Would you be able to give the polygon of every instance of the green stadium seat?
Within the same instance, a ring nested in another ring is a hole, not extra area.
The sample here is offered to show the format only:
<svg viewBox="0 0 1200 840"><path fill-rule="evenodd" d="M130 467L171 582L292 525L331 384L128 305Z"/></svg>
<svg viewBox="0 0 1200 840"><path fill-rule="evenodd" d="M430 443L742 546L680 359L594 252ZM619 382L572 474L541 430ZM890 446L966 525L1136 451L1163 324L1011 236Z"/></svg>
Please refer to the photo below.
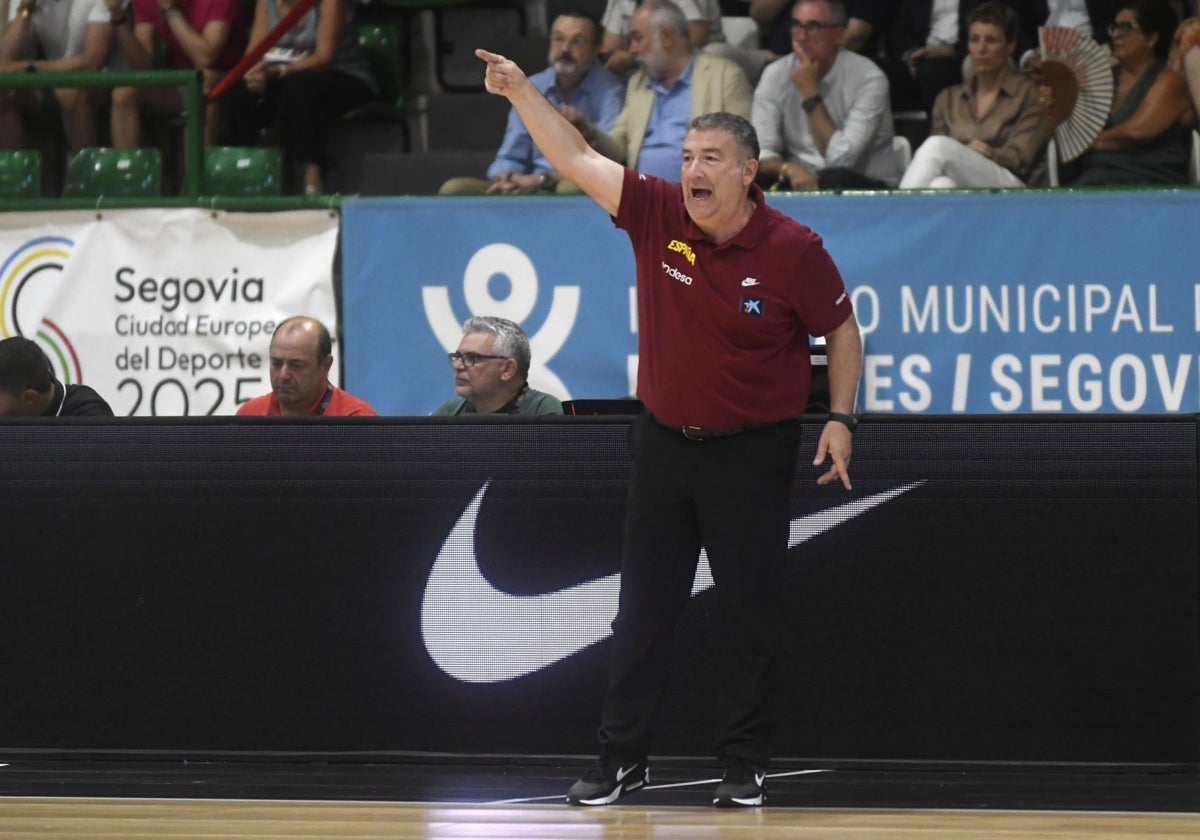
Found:
<svg viewBox="0 0 1200 840"><path fill-rule="evenodd" d="M399 40L396 28L392 25L380 24L358 26L358 40L366 55L373 75L379 86L381 97L381 104L389 108L402 108L405 85L400 56Z"/></svg>
<svg viewBox="0 0 1200 840"><path fill-rule="evenodd" d="M282 164L282 154L278 147L230 147L220 146L205 148L205 194L224 196L277 196L283 193Z"/></svg>
<svg viewBox="0 0 1200 840"><path fill-rule="evenodd" d="M10 199L15 198L37 198L41 196L41 155L37 150L27 149L18 150L0 150L0 198Z"/></svg>
<svg viewBox="0 0 1200 840"><path fill-rule="evenodd" d="M89 147L81 150L68 165L62 197L95 197L124 198L157 197L162 196L162 157L158 148L119 149L106 147Z"/></svg>

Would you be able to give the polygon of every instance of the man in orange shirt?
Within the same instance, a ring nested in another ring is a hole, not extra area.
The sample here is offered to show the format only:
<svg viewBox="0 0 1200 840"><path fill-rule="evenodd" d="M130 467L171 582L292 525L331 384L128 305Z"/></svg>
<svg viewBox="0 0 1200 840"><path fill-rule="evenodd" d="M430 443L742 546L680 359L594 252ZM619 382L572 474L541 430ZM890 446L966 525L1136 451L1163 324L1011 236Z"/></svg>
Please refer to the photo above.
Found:
<svg viewBox="0 0 1200 840"><path fill-rule="evenodd" d="M325 326L313 319L297 315L279 324L272 337L269 354L271 393L254 398L240 407L236 413L240 416L375 416L376 412L369 404L330 384L327 376L333 361L331 336Z"/></svg>

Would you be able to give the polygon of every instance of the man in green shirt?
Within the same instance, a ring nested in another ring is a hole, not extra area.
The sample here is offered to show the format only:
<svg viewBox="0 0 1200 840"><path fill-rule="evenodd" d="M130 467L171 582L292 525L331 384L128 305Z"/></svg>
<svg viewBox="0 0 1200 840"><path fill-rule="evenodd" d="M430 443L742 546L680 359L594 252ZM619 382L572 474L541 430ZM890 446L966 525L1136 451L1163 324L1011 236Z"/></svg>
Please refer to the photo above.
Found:
<svg viewBox="0 0 1200 840"><path fill-rule="evenodd" d="M433 416L469 414L562 414L561 402L551 395L529 388L527 381L531 355L528 337L519 325L507 319L490 316L478 316L468 319L463 326L463 336L456 351L448 355L455 374L455 389L458 396L444 403L433 412Z"/></svg>

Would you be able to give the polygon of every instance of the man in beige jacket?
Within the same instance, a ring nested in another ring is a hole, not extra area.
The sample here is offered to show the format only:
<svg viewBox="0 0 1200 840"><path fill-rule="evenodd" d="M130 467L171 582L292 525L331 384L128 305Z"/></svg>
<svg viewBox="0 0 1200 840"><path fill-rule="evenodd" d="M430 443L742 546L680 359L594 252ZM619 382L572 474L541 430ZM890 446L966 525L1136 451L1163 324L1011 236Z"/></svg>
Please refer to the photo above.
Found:
<svg viewBox="0 0 1200 840"><path fill-rule="evenodd" d="M630 50L641 65L628 84L625 105L611 131L607 135L586 119L571 120L592 146L608 158L640 171L678 183L681 163L680 151L691 119L701 114L725 111L749 118L753 94L745 72L731 61L692 49L687 18L671 0L645 0L629 20Z"/></svg>

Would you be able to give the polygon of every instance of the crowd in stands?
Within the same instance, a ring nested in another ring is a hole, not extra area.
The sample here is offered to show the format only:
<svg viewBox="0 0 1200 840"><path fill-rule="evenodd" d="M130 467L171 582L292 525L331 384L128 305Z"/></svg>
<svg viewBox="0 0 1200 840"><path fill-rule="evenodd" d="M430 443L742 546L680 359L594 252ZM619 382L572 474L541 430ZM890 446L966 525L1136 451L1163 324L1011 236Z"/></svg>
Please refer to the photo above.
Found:
<svg viewBox="0 0 1200 840"><path fill-rule="evenodd" d="M6 24L0 39L0 72L196 69L202 72L206 94L303 0L259 0L250 7L240 0L67 0L8 0ZM326 132L336 117L377 96L378 86L357 39L352 0L318 0L289 28L274 37L271 46L221 98L210 104L205 120L205 143L240 146L266 143L281 146L296 174L296 191L319 195L326 155ZM67 154L102 144L128 149L144 144L143 119L146 114L177 116L184 111L183 92L176 86L57 88L51 92L61 114ZM37 119L45 111L40 90L0 88L0 148L24 148L27 143L26 121Z"/></svg>
<svg viewBox="0 0 1200 840"><path fill-rule="evenodd" d="M1200 98L1200 24L1194 0L642 0L609 0L599 19L583 9L565 11L549 22L547 67L526 67L537 86L602 154L641 171L677 180L682 136L691 117L724 110L752 119L762 147L759 182L772 189L1008 188L1044 184L1056 93L1043 79L1037 30L1045 25L1074 28L1110 49L1115 94L1107 123L1088 151L1060 170L1062 184L1186 184ZM200 68L208 92L302 0L9 0L0 42L0 73L162 68ZM291 192L321 194L330 154L328 132L339 116L379 96L380 87L357 37L354 0L319 0L209 108L204 125L206 144L281 146L292 173ZM55 104L67 157L88 146L136 147L147 143L146 116L178 116L186 105L178 87L131 87L40 90L0 87L0 148L24 148L44 141L27 123L45 118L47 99ZM574 190L553 171L514 112L496 142L497 158L486 172L465 172L442 185L443 194L519 194ZM721 22L739 13L755 20L761 38L752 46L729 44Z"/></svg>

